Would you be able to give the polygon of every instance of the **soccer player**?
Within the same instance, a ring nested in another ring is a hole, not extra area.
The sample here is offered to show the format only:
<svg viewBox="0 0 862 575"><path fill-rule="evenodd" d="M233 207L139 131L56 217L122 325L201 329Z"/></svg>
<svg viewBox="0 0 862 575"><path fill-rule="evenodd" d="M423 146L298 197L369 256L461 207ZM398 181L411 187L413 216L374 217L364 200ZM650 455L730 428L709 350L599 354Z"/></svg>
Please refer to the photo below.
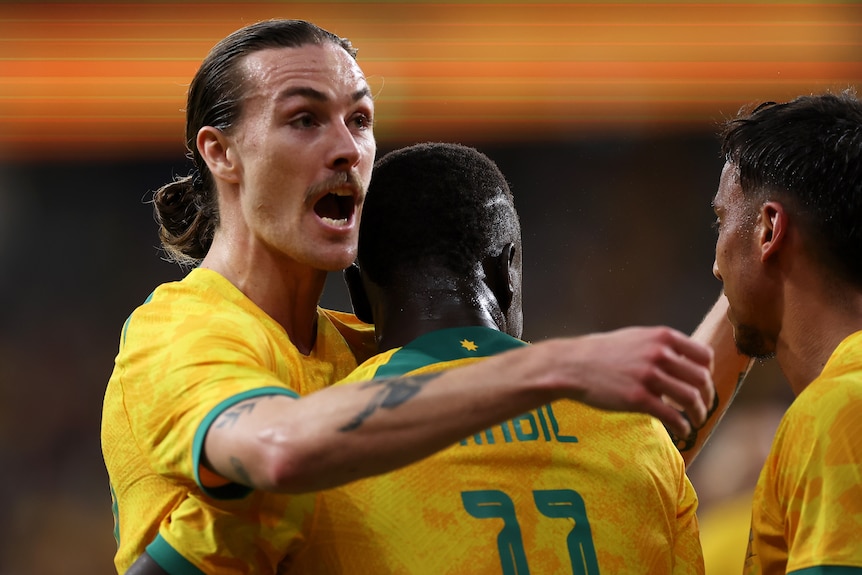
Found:
<svg viewBox="0 0 862 575"><path fill-rule="evenodd" d="M840 94L805 95L787 103L766 103L726 124L721 146L726 159L714 203L718 229L714 273L724 284L736 341L741 353L762 358L774 356L797 397L782 418L754 493L750 548L744 563L746 574L850 575L862 573L862 330L862 127L862 104L851 90Z"/></svg>
<svg viewBox="0 0 862 575"><path fill-rule="evenodd" d="M612 413L564 400L544 404L467 438L442 451L407 467L320 493L313 528L290 573L346 574L417 573L451 574L474 573L703 573L694 491L686 476L684 461L660 422L647 415ZM381 353L361 365L347 381L374 380L363 385L373 388L394 377L415 377L469 363L525 345L521 337L521 233L513 198L505 179L493 161L475 149L455 144L419 144L392 152L377 162L365 205L358 252L359 273L350 276L355 311L374 326Z"/></svg>
<svg viewBox="0 0 862 575"><path fill-rule="evenodd" d="M186 112L186 142L196 171L157 190L154 199L163 245L177 260L196 265L182 281L160 285L125 323L103 406L102 447L113 493L118 549L114 564L124 573L139 555L166 570L275 573L308 532L314 492L406 465L479 431L563 397L604 409L642 412L656 416L681 437L703 423L714 397L710 366L724 344L721 322L692 338L666 327L624 329L604 334L550 340L503 353L480 363L419 378L397 378L370 386L360 384L331 387L368 355L372 331L352 316L318 308L327 272L346 267L355 260L359 220L376 150L373 129L374 100L349 42L306 21L274 20L249 25L216 44L190 83ZM230 541L252 532L258 545L234 547Z"/></svg>

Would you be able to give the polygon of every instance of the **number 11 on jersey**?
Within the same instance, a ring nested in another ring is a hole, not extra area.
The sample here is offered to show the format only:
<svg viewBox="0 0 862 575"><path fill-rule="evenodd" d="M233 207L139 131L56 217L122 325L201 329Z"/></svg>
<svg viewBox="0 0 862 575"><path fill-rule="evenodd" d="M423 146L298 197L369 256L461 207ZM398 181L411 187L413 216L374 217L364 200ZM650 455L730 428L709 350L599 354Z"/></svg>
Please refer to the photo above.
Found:
<svg viewBox="0 0 862 575"><path fill-rule="evenodd" d="M502 519L503 526L497 538L497 544L503 575L526 575L530 573L520 527L515 512L514 503L508 495L498 490L482 490L461 492L464 507L471 516L481 519L495 518ZM543 515L550 518L569 518L575 523L566 540L573 575L600 575L590 528L583 499L576 491L567 489L561 490L539 490L533 492L536 508Z"/></svg>

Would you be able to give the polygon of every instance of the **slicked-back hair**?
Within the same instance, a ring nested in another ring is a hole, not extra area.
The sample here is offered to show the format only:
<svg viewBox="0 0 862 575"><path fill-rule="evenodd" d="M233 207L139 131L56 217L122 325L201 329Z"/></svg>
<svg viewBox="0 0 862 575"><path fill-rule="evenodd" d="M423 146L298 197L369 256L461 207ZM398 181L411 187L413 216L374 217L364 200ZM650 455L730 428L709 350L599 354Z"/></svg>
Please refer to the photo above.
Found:
<svg viewBox="0 0 862 575"><path fill-rule="evenodd" d="M746 200L759 202L771 199L781 202L804 231L806 247L840 278L862 288L862 104L852 89L839 93L802 96L785 103L767 102L750 111L744 111L726 124L721 136L722 152L727 161L738 167L742 192Z"/></svg>
<svg viewBox="0 0 862 575"><path fill-rule="evenodd" d="M514 242L520 250L520 226L509 185L496 164L488 157L474 148L452 143L423 143L393 151L378 160L375 166L364 207L359 237L359 265L371 280L383 288L415 275L432 264L465 279L473 278L484 257L499 255L504 245Z"/></svg>
<svg viewBox="0 0 862 575"><path fill-rule="evenodd" d="M154 197L156 219L160 226L159 235L166 253L170 258L183 264L194 264L204 257L210 246L218 221L218 207L214 180L196 145L197 134L203 126L212 126L228 134L234 128L242 113L244 97L249 89L241 67L242 59L251 54L268 48L295 48L310 44L319 45L329 42L341 47L352 57L356 58L356 51L348 41L305 20L265 20L245 27L229 35L217 43L202 62L191 83L187 97L185 134L188 153L194 164L192 175L178 178L156 191Z"/></svg>

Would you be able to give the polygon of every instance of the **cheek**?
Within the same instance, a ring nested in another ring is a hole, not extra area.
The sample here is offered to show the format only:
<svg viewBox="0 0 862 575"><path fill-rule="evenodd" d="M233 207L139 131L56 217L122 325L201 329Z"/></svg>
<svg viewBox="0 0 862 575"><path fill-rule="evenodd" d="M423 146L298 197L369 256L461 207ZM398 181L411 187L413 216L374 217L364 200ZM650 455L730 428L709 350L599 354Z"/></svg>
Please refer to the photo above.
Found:
<svg viewBox="0 0 862 575"><path fill-rule="evenodd" d="M725 270L726 250L725 243L722 237L720 237L716 240L713 268L713 272L719 279L723 279L723 274Z"/></svg>
<svg viewBox="0 0 862 575"><path fill-rule="evenodd" d="M363 153L366 159L372 163L374 162L377 150L375 137L374 139L373 135L366 138L362 143Z"/></svg>
<svg viewBox="0 0 862 575"><path fill-rule="evenodd" d="M372 142L367 145L363 151L363 158L360 164L359 169L360 177L366 189L370 183L376 152L376 145Z"/></svg>

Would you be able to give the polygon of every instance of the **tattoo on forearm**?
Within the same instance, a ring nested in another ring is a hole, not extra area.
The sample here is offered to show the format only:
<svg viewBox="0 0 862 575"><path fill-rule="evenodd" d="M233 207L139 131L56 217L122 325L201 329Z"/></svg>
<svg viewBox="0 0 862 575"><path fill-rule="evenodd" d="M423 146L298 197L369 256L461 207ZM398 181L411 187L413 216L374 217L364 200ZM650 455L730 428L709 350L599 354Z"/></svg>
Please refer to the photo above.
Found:
<svg viewBox="0 0 862 575"><path fill-rule="evenodd" d="M692 449L696 445L699 430L692 425L688 416L683 411L682 415L689 423L691 431L686 437L678 437L670 428L666 428L674 444L681 453Z"/></svg>
<svg viewBox="0 0 862 575"><path fill-rule="evenodd" d="M239 458L231 456L230 461L232 467L240 483L248 486L252 486L252 482L250 477L247 471Z"/></svg>
<svg viewBox="0 0 862 575"><path fill-rule="evenodd" d="M425 385L433 379L439 376L439 374L426 374L418 376L371 381L363 384L362 388L376 387L380 388L363 410L356 415L349 423L339 429L339 431L346 432L354 430L361 426L370 416L380 408L389 409L394 409L405 403L420 392Z"/></svg>
<svg viewBox="0 0 862 575"><path fill-rule="evenodd" d="M230 408L220 415L216 420L214 424L215 428L233 427L242 415L249 414L253 411L257 403L257 400L253 401L248 401L236 406Z"/></svg>
<svg viewBox="0 0 862 575"><path fill-rule="evenodd" d="M714 400L712 405L708 412L704 425L699 428L695 428L688 417L684 412L682 414L690 424L691 431L687 436L682 438L677 436L668 428L666 428L671 438L681 453L692 449L696 446L698 439L698 432L707 424L718 409L720 403L718 393L714 394ZM750 366L738 374L737 382L728 402L727 406L732 402L738 393L748 373Z"/></svg>
<svg viewBox="0 0 862 575"><path fill-rule="evenodd" d="M668 428L666 428L672 440L680 452L684 452L693 449L697 443L698 437L698 433L702 428L706 426L713 414L715 414L720 404L718 393L715 393L713 402L708 412L703 425L699 427L695 427L688 416L685 412L681 412L682 416L687 420L690 426L690 433L684 437L679 437ZM739 382L736 389L739 390Z"/></svg>

